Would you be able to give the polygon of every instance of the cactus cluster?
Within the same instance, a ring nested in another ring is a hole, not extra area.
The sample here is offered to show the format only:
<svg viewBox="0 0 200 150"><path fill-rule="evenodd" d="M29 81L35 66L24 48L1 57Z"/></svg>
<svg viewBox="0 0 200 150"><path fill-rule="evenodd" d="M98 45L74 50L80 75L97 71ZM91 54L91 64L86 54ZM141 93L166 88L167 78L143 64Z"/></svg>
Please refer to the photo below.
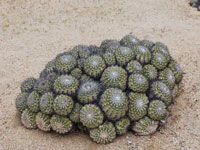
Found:
<svg viewBox="0 0 200 150"><path fill-rule="evenodd" d="M131 130L136 135L147 135L155 133L159 127L163 125L163 121L170 112L170 107L173 103L174 98L179 95L179 85L183 77L183 72L177 62L172 58L166 45L159 42L154 42L147 40L141 40L129 33L120 40L104 40L99 47L93 45L89 46L81 45L76 46L71 50L57 55L53 60L49 62L41 73L38 79L32 77L25 80L21 85L21 91L16 100L16 108L21 114L21 122L26 128L33 129L37 128L43 131L54 131L60 134L65 134L74 131L82 131L88 134L92 140L98 143L108 143L113 141L117 136L122 135Z"/></svg>
<svg viewBox="0 0 200 150"><path fill-rule="evenodd" d="M190 0L190 4L192 7L196 7L199 12L200 10L200 0Z"/></svg>

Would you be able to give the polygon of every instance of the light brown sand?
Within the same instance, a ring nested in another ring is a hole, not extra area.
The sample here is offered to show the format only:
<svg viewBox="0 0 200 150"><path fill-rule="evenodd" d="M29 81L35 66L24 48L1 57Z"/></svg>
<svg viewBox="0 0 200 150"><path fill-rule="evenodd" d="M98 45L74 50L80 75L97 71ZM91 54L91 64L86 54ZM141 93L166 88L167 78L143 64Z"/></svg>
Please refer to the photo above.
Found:
<svg viewBox="0 0 200 150"><path fill-rule="evenodd" d="M200 149L200 12L197 12L195 8L189 7L186 0L84 0L73 0L69 1L59 0L1 0L0 3L0 150L21 150L25 149L34 150L95 150L116 150L120 149L149 150L196 150ZM172 55L180 64L186 74L183 81L183 91L180 97L176 100L172 110L172 116L165 127L159 132L152 136L142 137L136 137L131 132L116 139L113 143L105 145L98 145L91 141L88 136L80 133L75 133L64 136L59 136L56 134L45 133L38 130L30 130L26 129L20 124L19 117L15 108L15 99L20 90L19 89L20 83L26 78L31 76L38 77L39 72L44 68L45 64L53 58L57 54L78 44L95 44L99 45L102 40L106 38L110 38L119 39L130 31L141 39L146 39L164 42L169 48Z"/></svg>

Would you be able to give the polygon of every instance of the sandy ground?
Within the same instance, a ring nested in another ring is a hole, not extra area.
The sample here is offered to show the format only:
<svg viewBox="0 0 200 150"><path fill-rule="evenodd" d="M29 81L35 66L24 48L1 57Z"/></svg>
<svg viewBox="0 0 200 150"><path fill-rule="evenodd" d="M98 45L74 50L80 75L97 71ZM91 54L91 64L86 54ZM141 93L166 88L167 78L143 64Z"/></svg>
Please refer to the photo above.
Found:
<svg viewBox="0 0 200 150"><path fill-rule="evenodd" d="M26 149L33 150L95 150L117 150L121 149L126 150L164 150L168 149L173 150L196 150L200 149L200 12L197 12L195 8L189 7L186 0L109 0L75 0L71 1L57 0L1 0L0 3L0 150L22 150ZM99 45L104 38L119 39L130 31L141 39L147 39L155 41L160 41L167 44L173 57L178 61L186 74L183 81L183 91L180 97L176 100L172 110L172 114L165 127L159 132L152 136L142 137L134 136L131 132L116 139L113 143L105 145L98 145L91 141L88 136L80 133L75 133L64 136L59 136L56 134L45 133L38 130L27 130L20 124L19 117L15 108L15 99L20 90L19 89L20 83L26 78L31 76L38 77L39 72L44 68L45 64L53 58L56 54L64 51L78 44L95 44Z"/></svg>

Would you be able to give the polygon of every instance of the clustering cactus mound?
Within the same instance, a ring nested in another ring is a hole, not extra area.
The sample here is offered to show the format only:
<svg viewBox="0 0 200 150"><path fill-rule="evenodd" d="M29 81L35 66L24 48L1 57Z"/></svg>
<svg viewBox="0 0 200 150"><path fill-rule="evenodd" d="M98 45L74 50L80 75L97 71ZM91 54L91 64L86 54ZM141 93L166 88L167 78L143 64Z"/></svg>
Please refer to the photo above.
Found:
<svg viewBox="0 0 200 150"><path fill-rule="evenodd" d="M83 131L88 134L92 140L98 143L106 143L111 142L119 135L124 135L127 131L132 130L135 135L147 135L155 133L163 124L164 121L169 114L170 107L173 103L175 97L179 96L179 85L183 77L183 72L176 61L172 58L166 45L159 42L155 43L148 40L140 40L131 34L123 37L120 41L114 40L104 40L99 47L93 45L89 46L81 45L75 46L72 50L57 55L53 60L49 62L41 73L39 79L31 78L26 79L21 85L21 92L16 99L16 108L21 114L21 122L26 128L33 129L37 128L43 131L54 131L60 134L65 134L74 131Z"/></svg>
<svg viewBox="0 0 200 150"><path fill-rule="evenodd" d="M200 10L200 0L190 0L190 4L192 7L196 7L199 12Z"/></svg>

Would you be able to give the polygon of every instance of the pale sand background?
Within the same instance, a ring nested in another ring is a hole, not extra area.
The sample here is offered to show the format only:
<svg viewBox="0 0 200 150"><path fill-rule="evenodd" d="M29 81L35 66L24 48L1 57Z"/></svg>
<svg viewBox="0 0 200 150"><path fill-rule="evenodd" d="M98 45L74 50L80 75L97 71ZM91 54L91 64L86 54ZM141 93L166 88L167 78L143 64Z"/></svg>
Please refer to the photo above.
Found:
<svg viewBox="0 0 200 150"><path fill-rule="evenodd" d="M110 150L126 149L143 150L196 150L200 149L200 12L197 12L195 8L189 7L186 0L100 0L75 0L71 1L57 0L1 0L0 3L0 150L21 150L25 149L50 150L103 150L101 149ZM102 40L108 38L115 39L119 39L130 31L141 39L146 39L163 42L167 44L173 57L178 61L186 74L183 81L184 91L174 104L172 116L164 129L152 136L142 137L136 137L131 132L116 139L113 143L105 145L97 145L90 140L87 135L76 133L64 136L59 136L56 134L44 133L38 130L27 130L21 125L15 109L15 99L19 91L20 83L26 78L31 76L38 77L39 72L44 68L45 64L53 58L57 54L78 44L95 44L99 45Z"/></svg>

